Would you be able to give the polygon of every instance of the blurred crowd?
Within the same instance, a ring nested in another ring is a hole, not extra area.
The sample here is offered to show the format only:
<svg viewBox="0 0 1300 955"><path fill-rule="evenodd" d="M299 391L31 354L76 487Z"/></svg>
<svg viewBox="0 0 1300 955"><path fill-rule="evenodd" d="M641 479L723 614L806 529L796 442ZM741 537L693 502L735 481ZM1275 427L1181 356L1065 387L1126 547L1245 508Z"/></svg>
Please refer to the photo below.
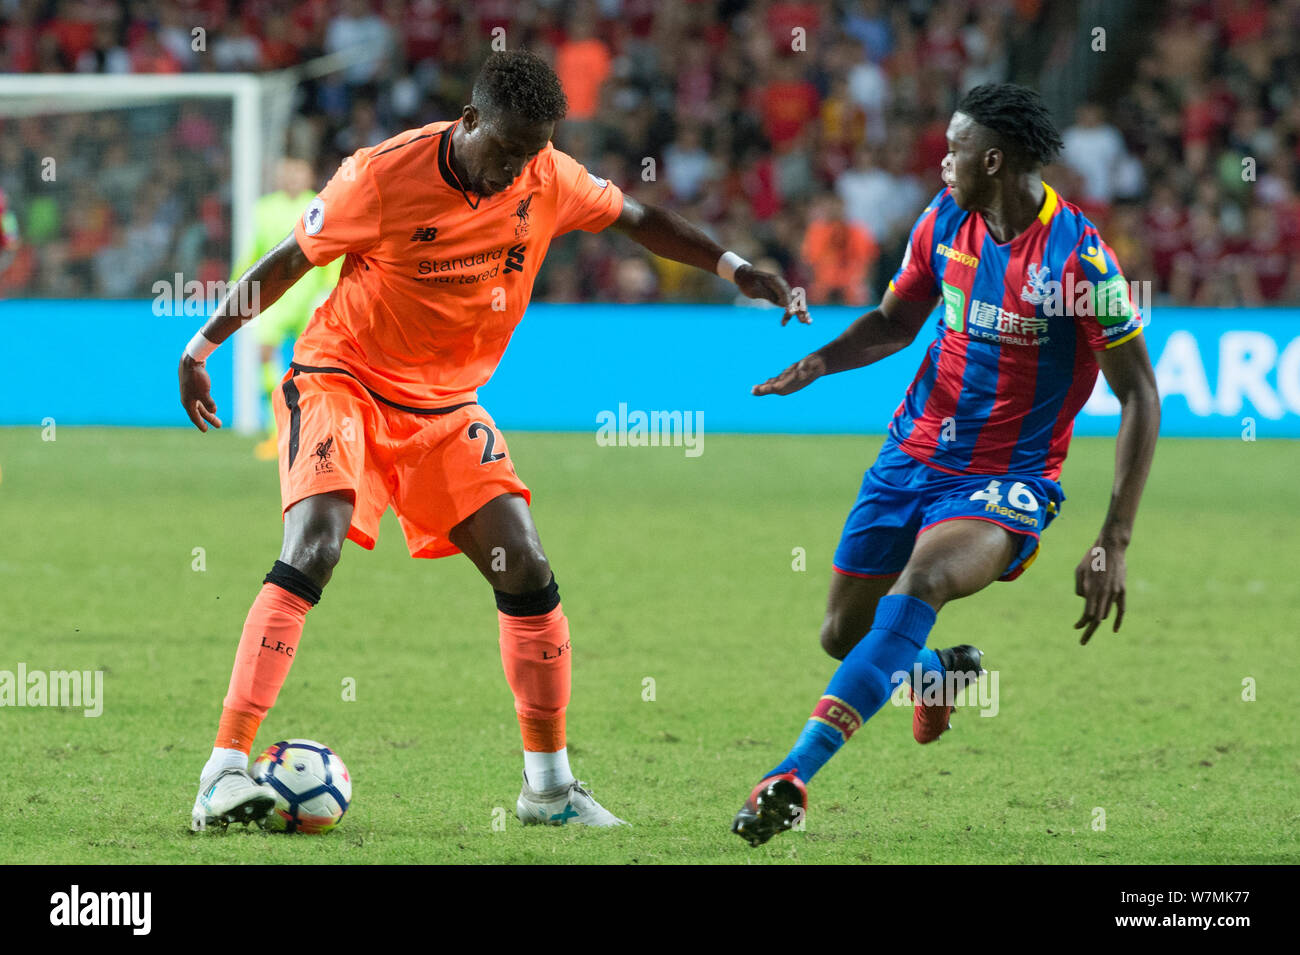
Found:
<svg viewBox="0 0 1300 955"><path fill-rule="evenodd" d="M1218 306L1300 303L1300 18L1299 0L1170 0L1148 51L1133 63L1133 74L1108 121L1099 107L1091 107L1066 137L1066 161L1080 176L1078 196L1094 204L1105 235L1129 273L1150 276L1157 288L1177 303Z"/></svg>
<svg viewBox="0 0 1300 955"><path fill-rule="evenodd" d="M0 286L7 297L26 295L46 298L151 297L153 282L182 273L184 280L217 281L229 278L231 245L230 222L230 103L222 100L86 112L74 111L0 120L0 183L17 220L17 246L8 268L0 277Z"/></svg>
<svg viewBox="0 0 1300 955"><path fill-rule="evenodd" d="M321 185L345 155L406 128L457 115L493 39L540 52L555 65L571 105L555 143L641 200L671 207L704 226L718 241L808 289L810 301L865 304L878 299L899 261L911 223L938 188L947 122L959 95L977 83L1010 80L1035 84L1017 51L1050 42L1041 0L808 0L465 0L175 0L0 0L0 71L157 73L276 70L345 50L355 55L347 69L302 84L282 150L313 161ZM1045 178L1095 219L1131 279L1151 279L1161 300L1185 305L1300 303L1300 201L1300 0L1168 0L1159 27L1106 103L1085 103L1061 121L1066 149ZM0 120L0 179L25 241L1 283L7 295L146 295L155 276L223 278L230 260L229 105L193 101L166 106ZM554 301L728 301L736 290L706 274L647 255L620 236L576 234L555 242L534 297ZM41 179L44 156L60 164L55 183Z"/></svg>

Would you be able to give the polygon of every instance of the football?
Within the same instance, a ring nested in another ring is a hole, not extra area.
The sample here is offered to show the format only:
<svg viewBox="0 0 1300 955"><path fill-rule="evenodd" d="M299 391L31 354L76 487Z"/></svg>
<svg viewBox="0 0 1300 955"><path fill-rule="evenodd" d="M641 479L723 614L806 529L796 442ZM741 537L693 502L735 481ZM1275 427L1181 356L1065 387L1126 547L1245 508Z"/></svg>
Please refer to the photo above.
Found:
<svg viewBox="0 0 1300 955"><path fill-rule="evenodd" d="M265 828L275 831L320 834L330 831L338 825L348 808L351 800L351 779L345 764L330 748L316 741L305 739L291 739L275 743L261 754L252 767L251 774L256 781L272 787L276 795L276 807L263 824Z"/></svg>

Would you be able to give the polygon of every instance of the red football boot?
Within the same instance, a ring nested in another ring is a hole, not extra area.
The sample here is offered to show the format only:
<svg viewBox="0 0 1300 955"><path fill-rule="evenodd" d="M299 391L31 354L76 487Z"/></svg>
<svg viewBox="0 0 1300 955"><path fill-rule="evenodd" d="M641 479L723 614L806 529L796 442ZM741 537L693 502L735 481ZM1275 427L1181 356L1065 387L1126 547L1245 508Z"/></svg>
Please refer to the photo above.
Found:
<svg viewBox="0 0 1300 955"><path fill-rule="evenodd" d="M927 703L917 701L914 689L909 688L909 692L914 705L912 725L914 739L919 743L926 744L937 740L950 726L950 719L953 707L950 703ZM936 651L947 674L955 675L953 691L962 689L976 680L983 671L981 666L982 652L969 644ZM945 684L945 694L948 688Z"/></svg>

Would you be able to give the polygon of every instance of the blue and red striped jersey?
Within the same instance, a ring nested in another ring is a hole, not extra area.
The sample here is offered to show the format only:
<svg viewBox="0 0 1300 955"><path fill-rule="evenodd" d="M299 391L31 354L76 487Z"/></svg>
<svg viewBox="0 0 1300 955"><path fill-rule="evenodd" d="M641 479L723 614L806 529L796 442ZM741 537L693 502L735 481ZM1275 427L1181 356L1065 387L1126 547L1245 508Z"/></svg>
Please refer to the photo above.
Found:
<svg viewBox="0 0 1300 955"><path fill-rule="evenodd" d="M1037 219L1011 242L999 243L988 232L983 217L960 209L946 188L933 199L914 224L904 259L889 288L905 300L943 300L935 321L938 333L890 424L888 433L908 455L938 469L959 474L1027 474L1057 480L1066 454L1075 417L1092 392L1099 369L1093 352L1115 347L1140 334L1142 322L1117 261L1092 222L1044 183L1045 199Z"/></svg>

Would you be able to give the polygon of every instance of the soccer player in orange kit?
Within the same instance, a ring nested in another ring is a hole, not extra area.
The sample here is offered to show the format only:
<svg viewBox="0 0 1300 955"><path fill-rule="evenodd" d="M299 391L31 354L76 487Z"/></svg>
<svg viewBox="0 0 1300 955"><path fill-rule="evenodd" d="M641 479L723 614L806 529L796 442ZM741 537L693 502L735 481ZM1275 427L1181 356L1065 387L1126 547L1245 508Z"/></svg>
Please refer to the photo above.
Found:
<svg viewBox="0 0 1300 955"><path fill-rule="evenodd" d="M524 779L516 813L524 824L620 825L572 775L566 754L565 713L570 694L570 635L554 577L529 511L529 490L516 474L505 440L475 393L489 379L526 307L551 238L576 229L592 232L614 227L656 254L731 278L743 293L784 307L783 320L811 321L781 277L755 269L673 212L638 203L549 143L567 106L558 79L542 59L522 50L490 55L459 118L410 130L351 156L305 211L292 234L243 275L182 355L179 372L181 402L198 430L220 426L203 361L250 316L237 314L238 302L256 301L266 308L310 268L346 256L338 285L306 326L275 400L284 531L283 548L247 615L211 756L202 771L191 823L193 830L264 819L275 803L270 791L246 772L255 735L287 677L309 611L319 600L347 538L373 549L382 513L392 505L414 558L466 553L495 590L504 670L515 699L524 746ZM257 283L258 298L240 297L245 283ZM494 549L504 547L505 561L494 561Z"/></svg>

